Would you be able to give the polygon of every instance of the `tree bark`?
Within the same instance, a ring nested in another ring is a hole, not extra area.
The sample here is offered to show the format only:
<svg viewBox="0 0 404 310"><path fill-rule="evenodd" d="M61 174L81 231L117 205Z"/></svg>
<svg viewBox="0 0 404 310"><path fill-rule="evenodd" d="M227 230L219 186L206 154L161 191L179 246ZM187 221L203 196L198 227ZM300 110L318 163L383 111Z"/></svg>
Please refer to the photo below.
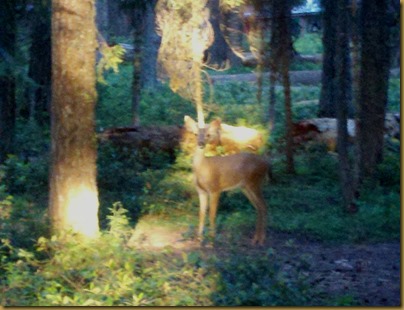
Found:
<svg viewBox="0 0 404 310"><path fill-rule="evenodd" d="M381 162L383 158L384 133L383 129L386 110L389 73L389 36L387 24L387 0L368 0L362 2L361 23L362 27L361 32L361 62L359 92L358 135L357 135L359 147L359 181L362 182L365 178L373 176L377 164Z"/></svg>
<svg viewBox="0 0 404 310"><path fill-rule="evenodd" d="M50 17L49 3L37 8L34 17L33 24L32 41L30 49L30 54L29 69L28 76L37 84L28 90L29 110L29 119L41 122L49 122L50 98L51 94L51 48Z"/></svg>
<svg viewBox="0 0 404 310"><path fill-rule="evenodd" d="M210 63L215 64L221 65L227 61L228 57L228 53L231 52L224 38L220 28L221 20L221 16L219 6L219 0L208 0L208 6L210 10L210 21L214 31L214 41L213 43L206 52L208 55Z"/></svg>
<svg viewBox="0 0 404 310"><path fill-rule="evenodd" d="M338 5L335 1L329 0L323 0L324 13L323 14L323 44L324 48L323 59L322 82L320 96L318 117L329 117L333 118L337 117L337 102L336 98L338 78L337 71L338 70L336 56L336 47L338 39L338 23L340 11L336 8ZM351 100L349 99L348 113L351 118L354 116L354 108ZM348 96L352 96L352 89L350 87L346 89ZM352 21L348 17L346 21L349 26ZM349 45L347 51L349 54Z"/></svg>
<svg viewBox="0 0 404 310"><path fill-rule="evenodd" d="M95 16L95 0L53 0L52 13L52 96L51 119L51 164L49 209L53 232L57 233L71 231L87 237L95 237L99 231L98 220L98 195L96 181L96 141L94 117L94 109L96 101L95 51L97 44L96 39Z"/></svg>
<svg viewBox="0 0 404 310"><path fill-rule="evenodd" d="M279 63L278 67L281 74L284 94L285 115L286 139L286 155L287 173L295 173L294 161L293 138L293 131L292 110L289 69L292 56L292 52L290 48L292 40L290 28L291 18L291 11L290 2L281 0L277 1L274 0L272 9L273 15L273 31L277 37L274 41L278 46L276 49L275 56Z"/></svg>
<svg viewBox="0 0 404 310"><path fill-rule="evenodd" d="M2 29L0 32L0 61L5 64L5 72L0 77L0 165L7 159L7 155L13 152L13 146L15 126L16 111L15 88L15 77L12 67L14 59L16 39L16 10L14 1L8 0L0 1L0 20L2 20Z"/></svg>
<svg viewBox="0 0 404 310"><path fill-rule="evenodd" d="M142 61L142 72L145 72L142 75L142 84L143 88L154 88L158 84L157 75L157 64L158 50L160 45L161 39L157 34L155 30L156 28L155 13L154 9L156 4L156 0L153 0L148 2L146 9L145 23L144 36L144 53Z"/></svg>
<svg viewBox="0 0 404 310"><path fill-rule="evenodd" d="M130 13L132 17L132 23L134 34L133 33L134 43L134 52L133 69L132 92L132 125L136 126L140 123L139 111L141 96L142 87L141 82L142 78L142 65L144 46L143 33L144 35L144 10L141 8L136 8Z"/></svg>
<svg viewBox="0 0 404 310"><path fill-rule="evenodd" d="M349 93L351 77L350 66L348 22L349 18L349 0L338 0L337 5L338 16L336 28L337 28L336 55L336 87L337 117L337 146L339 162L340 182L342 191L343 203L344 209L348 211L355 211L354 202L355 184L353 174L353 166L350 162L348 148L349 143L348 138L349 138L347 126L348 113L348 109L351 100Z"/></svg>
<svg viewBox="0 0 404 310"><path fill-rule="evenodd" d="M323 15L323 46L324 50L323 55L323 61L322 80L320 96L318 117L336 117L335 87L336 70L335 57L335 48L337 32L336 26L337 24L337 17L338 11L335 10L335 2L332 0L323 0L323 6L324 10Z"/></svg>

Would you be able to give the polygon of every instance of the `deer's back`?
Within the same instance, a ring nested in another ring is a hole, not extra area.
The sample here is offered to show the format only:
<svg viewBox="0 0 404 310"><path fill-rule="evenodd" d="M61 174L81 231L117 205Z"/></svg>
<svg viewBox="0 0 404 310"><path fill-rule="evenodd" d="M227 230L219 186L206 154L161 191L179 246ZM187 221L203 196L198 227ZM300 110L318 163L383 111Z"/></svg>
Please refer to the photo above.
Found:
<svg viewBox="0 0 404 310"><path fill-rule="evenodd" d="M258 155L247 153L240 153L235 155L223 156L205 157L198 165L194 165L194 172L197 185L204 190L210 192L227 190L238 187L242 187L249 184L257 185L262 183L266 176L268 171L268 164L265 159Z"/></svg>

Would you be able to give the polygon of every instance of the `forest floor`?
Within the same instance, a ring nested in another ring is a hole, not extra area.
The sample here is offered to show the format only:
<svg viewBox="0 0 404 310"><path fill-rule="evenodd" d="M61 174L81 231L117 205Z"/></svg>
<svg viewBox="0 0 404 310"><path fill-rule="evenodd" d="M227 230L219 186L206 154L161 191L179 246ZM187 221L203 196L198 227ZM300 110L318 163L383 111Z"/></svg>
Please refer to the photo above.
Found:
<svg viewBox="0 0 404 310"><path fill-rule="evenodd" d="M344 244L332 245L291 234L268 231L266 244L261 247L250 246L250 239L246 236L238 240L236 245L240 250L240 256L249 255L264 255L271 248L283 271L290 277L294 277L302 268L302 261L304 264L304 274L308 283L317 293L330 298L345 296L351 296L360 306L401 306L400 284L400 242L395 242L372 244ZM133 241L144 250L157 251L169 247L177 254L184 252L200 251L206 255L213 254L219 257L226 257L230 252L234 254L234 243L230 249L227 241L226 232L221 232L221 237L215 246L201 246L198 241L184 238L187 233L186 226L169 224L161 226L161 219L158 226L152 217L140 221L136 227Z"/></svg>

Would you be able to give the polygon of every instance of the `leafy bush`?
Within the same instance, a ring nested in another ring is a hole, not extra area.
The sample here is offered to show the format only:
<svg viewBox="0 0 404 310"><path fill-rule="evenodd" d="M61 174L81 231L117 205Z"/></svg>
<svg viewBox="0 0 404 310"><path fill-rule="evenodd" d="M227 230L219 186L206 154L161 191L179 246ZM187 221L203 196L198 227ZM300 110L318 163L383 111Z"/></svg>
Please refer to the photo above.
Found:
<svg viewBox="0 0 404 310"><path fill-rule="evenodd" d="M104 232L99 239L85 242L71 237L52 237L51 239L39 238L35 252L29 252L7 246L13 253L13 258L7 258L2 253L2 264L7 272L2 277L1 287L2 293L0 303L5 305L32 306L104 306L121 305L128 306L151 305L159 306L164 305L178 306L203 305L211 305L208 294L213 286L214 276L207 274L205 269L194 265L185 254L179 259L168 251L158 254L144 252L130 246L129 238L131 234L125 212L118 204L111 209L112 214L109 218L110 231Z"/></svg>
<svg viewBox="0 0 404 310"><path fill-rule="evenodd" d="M294 43L294 47L298 53L305 54L319 54L323 52L323 47L322 42L321 33L306 33L303 35L299 36L299 37Z"/></svg>
<svg viewBox="0 0 404 310"><path fill-rule="evenodd" d="M199 306L222 305L284 305L305 304L309 299L310 293L302 275L294 279L288 278L275 263L273 252L259 258L250 255L244 256L218 257L214 255L207 255L202 251L194 251L179 253L167 249L152 253L135 247L131 243L131 231L125 209L119 204L113 204L109 218L109 230L104 232L98 240L84 241L71 236L61 236L48 239L41 237L38 241L35 251L31 252L13 247L6 242L0 250L2 267L5 271L1 277L0 288L3 293L0 298L0 303L9 306L141 306ZM12 254L6 256L5 250Z"/></svg>

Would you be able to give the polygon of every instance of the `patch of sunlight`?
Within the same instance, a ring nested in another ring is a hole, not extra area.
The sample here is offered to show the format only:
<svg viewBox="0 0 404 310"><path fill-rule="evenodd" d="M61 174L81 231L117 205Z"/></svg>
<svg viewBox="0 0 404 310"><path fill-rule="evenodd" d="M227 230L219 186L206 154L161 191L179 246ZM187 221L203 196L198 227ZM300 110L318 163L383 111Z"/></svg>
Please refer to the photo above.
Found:
<svg viewBox="0 0 404 310"><path fill-rule="evenodd" d="M198 244L193 240L183 237L189 229L187 224L179 223L165 222L162 218L154 216L145 216L140 219L135 228L130 240L129 245L135 247L153 249L159 249L167 247L170 247L178 249L187 249L196 247Z"/></svg>

